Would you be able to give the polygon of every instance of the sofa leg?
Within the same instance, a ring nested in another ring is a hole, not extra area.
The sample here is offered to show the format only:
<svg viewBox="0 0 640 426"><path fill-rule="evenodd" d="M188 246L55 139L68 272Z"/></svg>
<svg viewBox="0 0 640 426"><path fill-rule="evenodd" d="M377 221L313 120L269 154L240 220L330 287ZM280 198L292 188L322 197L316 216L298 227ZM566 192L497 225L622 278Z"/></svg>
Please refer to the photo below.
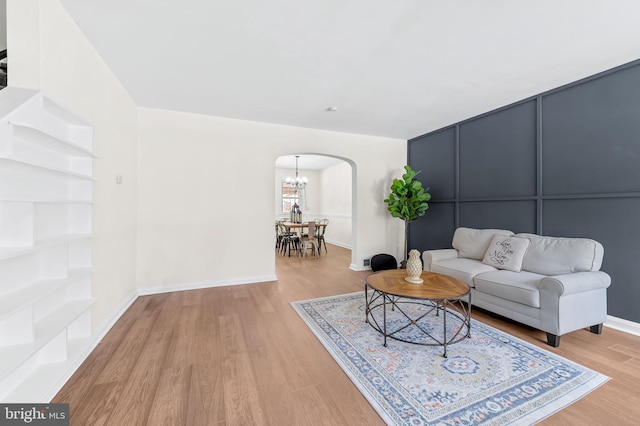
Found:
<svg viewBox="0 0 640 426"><path fill-rule="evenodd" d="M547 342L550 346L554 347L558 347L560 342L560 336L549 333L545 333L547 334Z"/></svg>
<svg viewBox="0 0 640 426"><path fill-rule="evenodd" d="M602 323L596 325L590 326L590 332L594 333L595 334L601 334L603 325Z"/></svg>

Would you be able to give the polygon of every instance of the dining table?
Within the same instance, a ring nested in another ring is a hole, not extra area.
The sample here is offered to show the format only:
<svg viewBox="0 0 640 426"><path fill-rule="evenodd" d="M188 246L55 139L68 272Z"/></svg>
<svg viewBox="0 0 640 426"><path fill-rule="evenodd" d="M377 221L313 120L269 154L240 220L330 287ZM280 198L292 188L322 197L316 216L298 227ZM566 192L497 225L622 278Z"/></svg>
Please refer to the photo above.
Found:
<svg viewBox="0 0 640 426"><path fill-rule="evenodd" d="M285 221L280 223L287 229L287 232L291 232L294 231L299 234L303 233L304 228L308 228L309 222L304 222L300 223Z"/></svg>
<svg viewBox="0 0 640 426"><path fill-rule="evenodd" d="M304 229L309 227L309 222L295 223L296 222L282 221L284 222L279 222L286 227L288 231L294 230L298 231L299 230L302 234L304 230ZM316 223L315 225L317 230L318 229L326 226L326 224Z"/></svg>
<svg viewBox="0 0 640 426"><path fill-rule="evenodd" d="M305 230L309 228L309 222L302 222L300 223L287 221L283 221L279 222L286 228L286 233L295 233L300 237L305 234ZM326 226L326 224L322 224L316 223L316 232L321 232L320 228Z"/></svg>

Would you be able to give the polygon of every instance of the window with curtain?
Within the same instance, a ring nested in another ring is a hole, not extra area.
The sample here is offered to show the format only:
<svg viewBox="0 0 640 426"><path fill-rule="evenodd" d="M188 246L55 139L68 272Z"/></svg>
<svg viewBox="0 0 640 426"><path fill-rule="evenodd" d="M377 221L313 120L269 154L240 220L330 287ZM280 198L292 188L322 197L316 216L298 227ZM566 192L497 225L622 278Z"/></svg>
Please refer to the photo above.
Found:
<svg viewBox="0 0 640 426"><path fill-rule="evenodd" d="M287 183L288 182L282 181L282 213L290 213L294 204L297 203L301 210L304 211L304 189L298 189Z"/></svg>

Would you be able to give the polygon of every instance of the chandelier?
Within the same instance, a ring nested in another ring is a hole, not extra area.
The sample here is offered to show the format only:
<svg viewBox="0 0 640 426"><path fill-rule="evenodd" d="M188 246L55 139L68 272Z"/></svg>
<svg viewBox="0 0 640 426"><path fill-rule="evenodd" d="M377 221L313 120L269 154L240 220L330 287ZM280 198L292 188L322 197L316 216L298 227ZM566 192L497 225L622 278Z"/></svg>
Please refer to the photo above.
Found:
<svg viewBox="0 0 640 426"><path fill-rule="evenodd" d="M288 186L295 189L304 189L306 186L307 182L307 178L305 177L299 177L298 164L299 155L294 156L296 159L295 178L287 177L285 181Z"/></svg>

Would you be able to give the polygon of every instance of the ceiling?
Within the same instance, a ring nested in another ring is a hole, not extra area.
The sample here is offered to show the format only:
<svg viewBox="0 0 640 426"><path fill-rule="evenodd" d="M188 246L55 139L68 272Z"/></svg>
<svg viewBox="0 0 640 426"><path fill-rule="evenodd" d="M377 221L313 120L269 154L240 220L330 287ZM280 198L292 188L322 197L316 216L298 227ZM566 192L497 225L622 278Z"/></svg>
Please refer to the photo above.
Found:
<svg viewBox="0 0 640 426"><path fill-rule="evenodd" d="M640 58L640 3L636 0L457 0L330 0L314 1L282 0L174 0L60 0L65 8L137 103L142 106L351 133L407 139L613 67Z"/></svg>

